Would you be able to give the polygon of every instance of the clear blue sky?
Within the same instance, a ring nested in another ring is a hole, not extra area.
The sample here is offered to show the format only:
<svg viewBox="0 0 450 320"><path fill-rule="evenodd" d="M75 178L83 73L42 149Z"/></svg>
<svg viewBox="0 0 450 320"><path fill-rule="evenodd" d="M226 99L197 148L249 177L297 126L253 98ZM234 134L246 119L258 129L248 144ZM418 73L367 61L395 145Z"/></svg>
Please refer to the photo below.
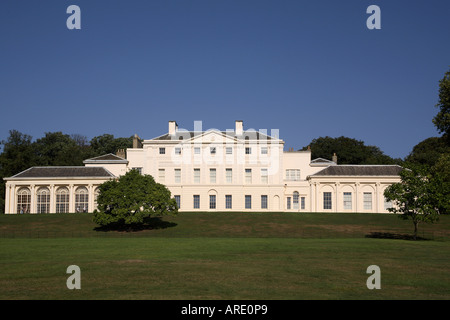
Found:
<svg viewBox="0 0 450 320"><path fill-rule="evenodd" d="M167 133L168 120L176 120L181 128L192 130L195 120L203 120L203 128L233 129L235 120L243 120L245 129L278 129L288 148L299 149L320 136L346 136L377 146L389 156L404 158L417 143L429 137L439 135L431 121L437 112L438 82L450 68L450 1L361 0L323 1L275 0L115 0L27 1L1 0L0 5L0 140L7 138L12 128L38 139L46 132L61 131L68 134L78 133L90 138L106 133L119 137L127 137L136 133L146 140ZM366 28L367 8L371 3L381 7L381 30L370 30ZM71 3L81 7L81 30L68 30L66 9Z"/></svg>

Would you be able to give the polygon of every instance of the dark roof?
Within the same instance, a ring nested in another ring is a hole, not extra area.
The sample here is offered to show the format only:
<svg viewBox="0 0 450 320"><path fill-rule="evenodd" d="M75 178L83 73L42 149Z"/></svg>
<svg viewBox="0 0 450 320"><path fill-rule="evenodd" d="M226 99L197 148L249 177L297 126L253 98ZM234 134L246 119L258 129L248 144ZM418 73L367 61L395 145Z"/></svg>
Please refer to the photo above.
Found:
<svg viewBox="0 0 450 320"><path fill-rule="evenodd" d="M172 135L168 133L158 137L151 139L152 140L185 140L190 139L194 137L199 136L205 133L211 132L215 132L220 133L229 137L247 140L247 139L252 140L257 140L261 139L268 140L276 138L272 137L261 132L252 130L244 131L242 135L236 135L234 131L220 131L212 130L210 131L179 131Z"/></svg>
<svg viewBox="0 0 450 320"><path fill-rule="evenodd" d="M402 169L402 167L395 165L334 165L326 168L312 175L313 176L398 176Z"/></svg>
<svg viewBox="0 0 450 320"><path fill-rule="evenodd" d="M72 167L68 166L66 167L60 166L62 167L32 167L24 171L13 176L12 178L47 178L70 177L103 177L108 178L115 176L103 167L82 167L84 166Z"/></svg>
<svg viewBox="0 0 450 320"><path fill-rule="evenodd" d="M107 154L92 158L84 160L83 163L88 163L97 162L95 163L102 162L128 162L127 160L123 158L118 156L111 153Z"/></svg>

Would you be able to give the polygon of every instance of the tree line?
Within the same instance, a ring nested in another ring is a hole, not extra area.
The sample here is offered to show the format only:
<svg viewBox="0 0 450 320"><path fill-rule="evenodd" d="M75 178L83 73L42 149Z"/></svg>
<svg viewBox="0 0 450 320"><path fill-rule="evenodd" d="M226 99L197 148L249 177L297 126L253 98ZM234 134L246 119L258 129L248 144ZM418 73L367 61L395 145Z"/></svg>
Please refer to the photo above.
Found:
<svg viewBox="0 0 450 320"><path fill-rule="evenodd" d="M363 141L343 136L335 138L327 136L325 137L321 137L312 140L310 144L299 150L303 151L310 148L311 152L311 159L322 158L330 160L334 153L338 156L338 164L400 164L404 161L399 158L393 158L385 154L376 146L367 146Z"/></svg>

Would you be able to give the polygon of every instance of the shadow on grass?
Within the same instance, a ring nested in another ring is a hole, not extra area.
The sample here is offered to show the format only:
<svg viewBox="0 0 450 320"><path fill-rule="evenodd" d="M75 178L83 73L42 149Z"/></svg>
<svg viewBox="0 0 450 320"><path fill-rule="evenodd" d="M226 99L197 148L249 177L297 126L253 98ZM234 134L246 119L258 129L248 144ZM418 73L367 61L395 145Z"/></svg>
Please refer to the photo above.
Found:
<svg viewBox="0 0 450 320"><path fill-rule="evenodd" d="M94 231L107 232L113 231L128 232L136 232L148 230L167 229L165 228L176 227L177 223L160 220L162 219L158 217L152 217L146 219L143 224L133 224L129 225L119 224L112 224L105 226L94 227Z"/></svg>
<svg viewBox="0 0 450 320"><path fill-rule="evenodd" d="M407 234L403 234L384 232L372 232L364 237L368 238L389 239L409 240L431 240L426 238L417 236L418 237L414 237L414 235Z"/></svg>

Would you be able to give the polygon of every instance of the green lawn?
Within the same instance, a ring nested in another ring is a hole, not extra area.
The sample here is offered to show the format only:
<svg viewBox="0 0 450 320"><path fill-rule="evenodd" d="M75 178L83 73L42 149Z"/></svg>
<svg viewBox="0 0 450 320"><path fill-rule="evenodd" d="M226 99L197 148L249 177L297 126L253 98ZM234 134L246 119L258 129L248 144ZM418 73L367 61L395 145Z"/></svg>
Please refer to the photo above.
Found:
<svg viewBox="0 0 450 320"><path fill-rule="evenodd" d="M414 241L399 239L412 232L412 223L391 215L361 214L299 214L277 213L252 214L242 213L183 213L175 217L165 218L159 228L131 232L97 231L90 214L24 215L0 215L0 299L287 299L450 299L450 217L445 216L435 225L424 225L420 234L429 240ZM74 264L81 268L81 290L70 290L66 288L67 267ZM368 265L378 265L381 270L381 290L369 290L366 286Z"/></svg>

